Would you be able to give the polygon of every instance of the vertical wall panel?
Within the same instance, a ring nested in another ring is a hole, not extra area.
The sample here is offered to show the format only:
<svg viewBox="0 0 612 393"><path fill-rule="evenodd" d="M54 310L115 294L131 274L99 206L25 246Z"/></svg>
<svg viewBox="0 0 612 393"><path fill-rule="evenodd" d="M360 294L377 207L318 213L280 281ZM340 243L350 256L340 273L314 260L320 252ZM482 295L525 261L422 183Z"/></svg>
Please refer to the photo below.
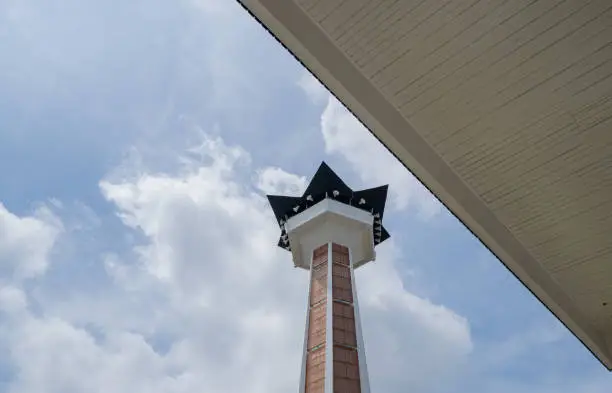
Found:
<svg viewBox="0 0 612 393"><path fill-rule="evenodd" d="M328 267L328 246L324 245L313 250L313 258L311 272L311 282L309 298L310 300L309 305L310 307L309 314L307 351L306 362L305 393L325 393L325 382L326 336L327 330L326 326L327 316L327 299Z"/></svg>
<svg viewBox="0 0 612 393"><path fill-rule="evenodd" d="M307 360L306 389L306 393L324 393L325 371L325 360L326 350L325 346L323 346L308 352Z"/></svg>
<svg viewBox="0 0 612 393"><path fill-rule="evenodd" d="M319 303L327 298L327 257L325 260L317 266L312 269L311 275L311 279L310 306L312 306Z"/></svg>
<svg viewBox="0 0 612 393"><path fill-rule="evenodd" d="M332 313L333 339L333 381L334 393L361 393L361 389L354 309L353 302L353 294L351 278L351 270L348 248L337 244L332 244L332 288L333 304Z"/></svg>
<svg viewBox="0 0 612 393"><path fill-rule="evenodd" d="M323 303L311 308L309 321L308 344L307 348L310 350L325 343L326 335L326 305L327 304Z"/></svg>

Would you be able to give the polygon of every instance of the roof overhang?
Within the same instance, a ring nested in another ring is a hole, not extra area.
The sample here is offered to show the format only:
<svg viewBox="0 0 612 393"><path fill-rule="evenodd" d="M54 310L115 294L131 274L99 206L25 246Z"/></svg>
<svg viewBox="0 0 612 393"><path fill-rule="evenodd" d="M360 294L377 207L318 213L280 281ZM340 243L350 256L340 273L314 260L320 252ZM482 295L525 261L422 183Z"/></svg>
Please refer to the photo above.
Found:
<svg viewBox="0 0 612 393"><path fill-rule="evenodd" d="M564 252L575 252L559 246L543 250L525 240L525 232L508 217L509 211L488 200L489 194L479 191L481 186L470 176L476 172L483 180L500 175L484 164L466 171L465 165L456 164L453 154L459 155L458 150L443 144L443 139L438 143L429 131L440 125L434 121L462 121L460 112L465 110L463 102L443 108L446 118L433 119L434 111L428 117L400 106L380 80L380 73L367 69L360 60L365 57L366 51L358 48L351 52L342 41L333 36L337 31L350 28L348 14L342 14L342 6L366 7L363 2L341 2L334 0L320 2L289 0L241 0L242 5L268 30L349 109L454 215L502 261L505 266L608 368L612 370L612 318L609 309L602 309L601 293L610 294L609 289L605 289L606 281L600 282L590 278L580 278L586 272L577 270L564 270L564 276L551 267L562 262ZM539 68L542 74L529 74L520 81L524 84L530 83L527 98L520 97L522 106L503 107L493 114L504 125L517 116L531 117L539 109L551 111L550 105L571 105L560 100L564 99L563 92L552 95L542 87L551 77L546 74L546 68L560 67L559 62L567 62L566 69L579 60L571 58L571 51L561 59L551 57L546 48L533 56L541 56ZM537 183L531 183L530 188L520 186L524 173L517 171L509 174L504 173L506 183L516 181L516 187L524 190L517 203L525 201L531 218L537 221L543 214L545 207L535 210L535 203L529 204L534 193L547 191ZM567 10L559 8L553 12L541 12L550 18L557 17L562 11L573 17L591 21L595 20L602 11L577 0L568 2ZM592 246L602 248L609 241L608 220L603 224L585 216L584 220L573 219L575 224L582 227L571 230L591 230L595 226L599 231L593 235L601 242ZM591 90L580 104L587 108L598 108L599 123L592 122L594 128L609 119L610 100L605 101ZM493 26L505 17L504 12L526 18L536 18L525 11L510 11L519 3L507 2L508 10L500 8L476 10L487 18L492 18L489 24ZM457 38L471 26L461 29L462 20L450 11L438 18L434 10L430 13L441 26L457 26ZM567 222L563 227L555 226L557 232L547 231L542 224L536 232L528 232L533 236L542 236L542 242L554 245L560 228L567 229ZM595 146L600 145L602 157L612 157L609 141L604 132L603 141L587 140ZM424 88L429 71L426 67L423 76L412 75L411 87L415 90ZM583 42L561 31L557 41L571 38L578 49L586 46L589 41L585 31ZM489 93L486 84L470 97L472 106ZM589 279L598 288L597 297L582 293L576 288L589 288ZM413 41L438 38L435 33L413 37L407 32L404 39ZM467 144L474 140L474 135L466 135L456 132L443 138L459 137ZM563 202L567 195L548 196L550 204ZM590 269L598 269L600 275L610 273L610 268L600 264ZM583 119L575 111L568 114L569 122ZM609 179L609 166L606 172L598 172L601 183ZM574 90L583 92L589 82L585 81ZM472 145L467 154L475 155L479 151ZM577 127L570 139L579 136L582 129ZM372 29L365 25L358 34L365 34ZM415 66L405 73L417 72L419 67ZM594 32L595 26L587 33L598 39ZM396 18L393 24L402 25L402 20ZM568 92L567 97L575 97L577 93ZM351 25L363 23L355 18ZM478 50L478 45L474 44L470 49ZM593 189L591 195L602 190ZM514 45L511 40L503 45ZM536 156L523 157L524 161ZM566 82L577 84L579 80ZM610 286L609 274L606 285Z"/></svg>

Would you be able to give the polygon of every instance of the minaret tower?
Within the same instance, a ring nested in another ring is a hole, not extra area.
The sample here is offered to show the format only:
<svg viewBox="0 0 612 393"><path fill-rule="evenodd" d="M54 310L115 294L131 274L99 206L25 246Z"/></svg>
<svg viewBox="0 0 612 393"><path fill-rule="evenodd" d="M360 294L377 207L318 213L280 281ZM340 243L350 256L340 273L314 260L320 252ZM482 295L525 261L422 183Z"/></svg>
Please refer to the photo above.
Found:
<svg viewBox="0 0 612 393"><path fill-rule="evenodd" d="M354 192L323 162L301 197L268 195L268 199L281 229L281 235L278 246L291 252L294 266L310 271L310 279L301 375L299 393L370 393L363 338L361 328L354 276L354 270L375 259L375 246L388 238L389 234L382 225L382 221L388 186L384 186Z"/></svg>

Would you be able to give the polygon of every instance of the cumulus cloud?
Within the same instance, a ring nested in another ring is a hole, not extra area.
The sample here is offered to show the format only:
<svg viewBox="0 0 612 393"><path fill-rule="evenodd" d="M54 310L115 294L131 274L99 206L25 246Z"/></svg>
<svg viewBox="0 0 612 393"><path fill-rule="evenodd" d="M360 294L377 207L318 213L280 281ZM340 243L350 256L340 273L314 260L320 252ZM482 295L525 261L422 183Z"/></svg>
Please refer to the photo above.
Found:
<svg viewBox="0 0 612 393"><path fill-rule="evenodd" d="M389 183L390 187L391 208L401 210L409 208L416 210L422 218L427 219L432 217L441 211L441 205L421 183L336 99L327 92L316 79L309 74L303 74L297 85L316 103L322 100L326 103L321 116L321 131L324 138L326 153L331 154L337 154L346 160L365 183L370 184Z"/></svg>
<svg viewBox="0 0 612 393"><path fill-rule="evenodd" d="M23 291L19 288L11 285L5 285L0 288L0 312L4 312L8 314L12 314L16 312L19 312L25 309L27 305L27 301L26 296Z"/></svg>
<svg viewBox="0 0 612 393"><path fill-rule="evenodd" d="M275 247L278 231L263 193L301 193L305 177L276 168L257 168L245 150L205 135L201 144L180 155L174 149L186 138L176 128L215 123L234 134L233 140L274 141L269 152L284 144L304 151L304 134L278 133L278 129L304 129L299 116L312 110L286 92L287 81L295 81L301 69L236 2L205 0L110 2L11 0L0 2L0 23L7 39L0 41L3 56L0 75L6 115L16 119L8 129L21 142L30 131L42 148L63 141L56 157L73 156L70 161L34 154L39 161L29 176L63 172L65 167L112 160L128 145L159 138L151 150L156 162L140 150L99 184L108 206L93 198L80 208L69 201L51 200L55 214L43 207L30 214L15 214L0 205L0 391L11 393L149 392L176 393L199 391L213 393L294 391L298 384L306 301L306 272L293 270L289 254ZM356 272L372 387L377 392L430 391L463 366L472 347L468 322L452 310L406 291L394 266L404 258L391 239L380 247L378 260ZM429 218L440 206L314 78L305 74L297 83L322 112L321 129L327 152L347 159L366 184L391 183L391 209L412 209ZM60 237L78 249L64 261L63 271L49 262ZM532 385L496 381L483 391L534 390ZM88 193L82 186L94 180L68 178L57 187ZM82 240L92 237L103 244L111 232L113 242L85 250ZM586 387L582 379L567 391ZM33 119L49 119L45 127ZM99 159L106 148L114 152ZM107 217L110 209L119 219Z"/></svg>
<svg viewBox="0 0 612 393"><path fill-rule="evenodd" d="M83 328L77 327L62 319L27 315L18 320L13 320L13 329L8 329L8 337L11 341L10 352L13 362L18 366L19 376L10 386L9 392L99 392L110 391L118 393L153 391L166 392L168 384L174 384L166 369L166 365L145 341L141 335L125 332L110 332L98 340Z"/></svg>
<svg viewBox="0 0 612 393"><path fill-rule="evenodd" d="M198 153L213 159L208 166L187 167L178 175L150 174L120 183L101 183L105 196L117 205L126 224L145 233L150 243L141 246L138 251L142 268L159 282L163 282L181 308L192 310L209 323L194 322L200 334L199 345L210 349L205 354L193 352L194 345L175 344L174 350L190 359L208 359L211 372L208 381L216 381L218 391L226 391L235 383L228 373L240 371L250 391L295 388L303 327L306 277L289 267L289 255L274 247L278 233L265 199L237 183L241 171L251 169L236 164L250 162L243 150L227 146L218 138L206 139ZM393 253L383 253L380 261L358 277L363 284L363 314L366 321L365 326L369 348L373 348L370 361L375 380L388 391L418 379L425 385L435 378L420 378L424 374L441 373L458 365L472 347L467 322L449 310L406 292L393 266ZM276 168L267 168L258 172L255 185L265 192L300 193L305 184L304 178ZM285 377L272 386L264 376L271 377L281 371ZM394 371L389 373L388 356L395 353ZM405 367L415 370L413 374L405 372ZM405 351L398 353L398 342Z"/></svg>
<svg viewBox="0 0 612 393"><path fill-rule="evenodd" d="M257 188L267 194L286 195L292 195L297 196L303 194L307 184L305 176L300 176L286 172L280 168L275 168L269 167L257 172Z"/></svg>
<svg viewBox="0 0 612 393"><path fill-rule="evenodd" d="M327 90L311 73L307 72L303 72L297 82L298 87L302 89L307 96L313 103L318 104L325 104L329 96L329 92Z"/></svg>
<svg viewBox="0 0 612 393"><path fill-rule="evenodd" d="M436 305L405 290L393 263L402 257L391 241L379 254L379 260L356 271L356 278L359 294L359 305L362 311L362 323L367 343L368 366L371 377L372 391L391 392L405 391L405 387L409 386L416 391L433 391L437 389L445 390L447 383L467 368L466 362L473 348L469 326L467 320L441 305Z"/></svg>
<svg viewBox="0 0 612 393"><path fill-rule="evenodd" d="M263 184L284 187L302 177L270 169L259 170L259 177L246 176L255 171L244 149L225 145L222 139L207 137L199 147L183 155L179 169L171 173L143 172L142 166L132 175L99 183L103 194L114 206L127 231L139 233L143 240L129 253L108 255L105 259L106 270L115 282L103 308L86 293L74 304L80 304L78 314L47 313L36 315L27 311L27 300L19 290L2 291L0 298L11 327L8 343L11 362L18 371L10 386L13 393L48 392L126 392L155 390L169 393L195 391L218 392L284 392L296 389L298 384L305 317L307 274L292 268L289 254L275 246L278 230L264 196L255 190ZM406 292L393 265L397 252L391 241L376 263L357 272L372 386L390 392L403 392L407 382L426 387L461 364L472 345L467 321L452 311ZM127 329L123 315L141 320ZM252 185L241 183L242 178L255 179ZM99 318L99 313L108 313L116 318Z"/></svg>
<svg viewBox="0 0 612 393"><path fill-rule="evenodd" d="M62 230L62 225L59 219L46 207L40 207L30 216L20 217L10 212L0 202L0 271L1 275L21 279L35 277L45 272L49 264L49 254Z"/></svg>

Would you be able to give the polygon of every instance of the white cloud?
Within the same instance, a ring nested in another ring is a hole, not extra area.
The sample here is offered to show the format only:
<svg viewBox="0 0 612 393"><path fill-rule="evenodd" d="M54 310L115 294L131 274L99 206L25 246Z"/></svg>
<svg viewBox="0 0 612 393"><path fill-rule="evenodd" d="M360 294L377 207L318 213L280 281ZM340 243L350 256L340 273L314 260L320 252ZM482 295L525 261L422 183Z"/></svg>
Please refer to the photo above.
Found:
<svg viewBox="0 0 612 393"><path fill-rule="evenodd" d="M309 72L303 72L298 80L297 84L304 92L313 103L318 104L325 104L330 94L326 88Z"/></svg>
<svg viewBox="0 0 612 393"><path fill-rule="evenodd" d="M276 168L252 169L248 153L217 139L204 137L204 143L182 157L180 170L169 170L157 160L154 165L167 171L152 170L146 158L127 163L101 184L101 190L126 227L109 226L104 213L65 201L51 200L62 221L43 207L29 216L15 215L0 205L0 390L10 393L103 392L284 392L296 389L302 341L306 283L305 272L292 269L288 254L274 247L278 232L262 192L293 193L304 188L304 178ZM49 126L65 135L75 123L94 149L78 149L77 163L108 145L124 150L124 142L172 131L160 139L167 147L154 146L155 155L185 139L176 132L175 117L191 125L231 119L247 126L234 128L249 136L257 128L276 129L260 123L278 112L261 112L281 105L281 116L292 117L291 103L280 92L300 66L286 53L274 58L279 46L234 2L203 0L136 2L48 2L14 0L0 4L0 15L9 38L0 44L7 56L1 76L5 94L25 118L58 118L62 122ZM403 258L390 240L379 248L379 261L358 271L357 276L373 391L389 393L428 389L461 368L472 346L468 322L447 308L406 292L394 265ZM426 217L436 214L440 206L315 79L306 74L298 83L323 113L322 130L328 152L346 158L366 184L391 183L391 209L413 208ZM48 262L60 235L65 239L82 230L100 231L95 239L103 243L108 231L117 231L117 237L139 245L127 252L110 243L106 255L75 253L66 281ZM512 386L512 391L529 390L532 386L496 380L489 392ZM86 290L70 288L71 282L84 278L96 288ZM568 390L587 389L582 379ZM39 124L13 129L40 131ZM302 133L292 142L303 149ZM140 134L125 140L126 129ZM65 146L61 154L72 154Z"/></svg>
<svg viewBox="0 0 612 393"><path fill-rule="evenodd" d="M14 286L10 285L6 285L0 288L0 312L4 312L8 314L12 314L24 310L27 304L26 296L22 290Z"/></svg>
<svg viewBox="0 0 612 393"><path fill-rule="evenodd" d="M421 183L336 99L328 93L320 83L309 74L303 74L298 84L314 103L323 101L327 103L321 116L321 131L324 138L326 153L331 154L338 154L348 162L365 183L370 184L386 183L390 185L389 191L391 200L391 207L397 209L414 208L425 219L430 218L441 211L441 205Z"/></svg>
<svg viewBox="0 0 612 393"><path fill-rule="evenodd" d="M98 341L87 331L58 318L37 318L30 315L14 321L15 328L8 331L9 335L12 360L19 366L18 379L9 387L9 392L29 393L42 392L99 392L112 391L113 393L154 391L163 392L168 391L165 387L174 382L169 377L162 358L152 350L140 335L126 332L110 332Z"/></svg>
<svg viewBox="0 0 612 393"><path fill-rule="evenodd" d="M148 175L136 180L113 184L101 183L105 195L119 207L126 224L141 229L152 242L139 250L143 268L167 286L181 307L196 308L201 316L216 320L215 329L198 324L199 335L215 337L221 342L227 340L226 351L252 365L242 371L251 391L260 386L262 390L275 391L275 387L260 381L261 386L248 380L259 375L273 375L282 370L287 379L279 383L278 389L291 389L297 380L304 308L305 275L289 268L289 255L274 247L278 233L265 200L234 183L239 175L231 163L246 159L242 150L225 146L219 139L205 141L199 153L214 158L209 166L187 168L180 176ZM359 278L364 284L364 316L377 322L365 325L370 333L368 344L373 349L372 370L387 374L386 350L393 354L398 342L411 350L397 356L393 382L396 389L408 376L418 380L424 371L429 376L455 366L472 348L467 322L444 307L434 305L405 291L389 257L381 260ZM304 179L277 169L268 168L258 172L257 185L266 192L298 193L304 188ZM215 362L220 369L208 379L216 382L218 391L227 391L230 381L222 381L233 368L241 369L240 362L228 358L227 363ZM188 358L203 356L179 345L175 349ZM214 363L215 349L208 351L210 364ZM417 372L411 375L401 369L406 365ZM387 330L383 339L376 333L379 329ZM241 351L230 343L241 344ZM426 378L424 385L436 378ZM412 355L415 351L421 354L417 357ZM428 345L439 350L429 350Z"/></svg>
<svg viewBox="0 0 612 393"><path fill-rule="evenodd" d="M219 139L207 138L197 151L201 159L187 155L179 172L165 174L143 171L138 176L100 182L104 196L115 205L125 226L146 236L132 254L107 256L106 267L117 285L102 302L93 295L83 294L74 300L72 312L60 312L70 308L70 302L39 315L14 312L27 305L15 292L3 292L0 298L5 309L12 308L8 341L10 360L18 371L8 390L12 393L49 392L114 392L155 391L165 393L200 391L223 393L240 392L285 392L297 388L300 367L307 285L307 273L292 268L289 254L275 246L278 231L264 196L239 182L244 172L252 173L247 153L241 149L227 146ZM472 347L466 320L444 308L405 292L392 261L398 257L391 242L381 252L380 260L357 273L372 384L390 393L404 391L407 382L427 386L457 367ZM280 179L300 179L284 173Z"/></svg>
<svg viewBox="0 0 612 393"><path fill-rule="evenodd" d="M303 193L307 185L305 177L289 173L279 168L268 167L257 172L257 188L267 194L300 196Z"/></svg>
<svg viewBox="0 0 612 393"><path fill-rule="evenodd" d="M391 240L379 250L379 260L356 271L360 308L362 309L364 334L368 340L367 349L369 371L373 377L371 379L372 391L389 392L402 392L408 386L417 391L428 391L438 388L444 389L445 385L462 371L466 370L466 362L472 350L472 344L468 321L443 306L434 304L405 290L392 261L402 259Z"/></svg>
<svg viewBox="0 0 612 393"><path fill-rule="evenodd" d="M46 207L39 207L32 216L20 217L10 212L0 202L0 272L9 277L20 279L33 277L44 273L49 264L49 254L62 230L62 225L58 218Z"/></svg>
<svg viewBox="0 0 612 393"><path fill-rule="evenodd" d="M330 95L327 104L321 117L321 129L324 139L327 152L339 154L347 160L366 183L388 183L392 206L397 209L414 208L425 218L431 217L440 211L441 205L399 161L379 142L375 138L342 104Z"/></svg>

